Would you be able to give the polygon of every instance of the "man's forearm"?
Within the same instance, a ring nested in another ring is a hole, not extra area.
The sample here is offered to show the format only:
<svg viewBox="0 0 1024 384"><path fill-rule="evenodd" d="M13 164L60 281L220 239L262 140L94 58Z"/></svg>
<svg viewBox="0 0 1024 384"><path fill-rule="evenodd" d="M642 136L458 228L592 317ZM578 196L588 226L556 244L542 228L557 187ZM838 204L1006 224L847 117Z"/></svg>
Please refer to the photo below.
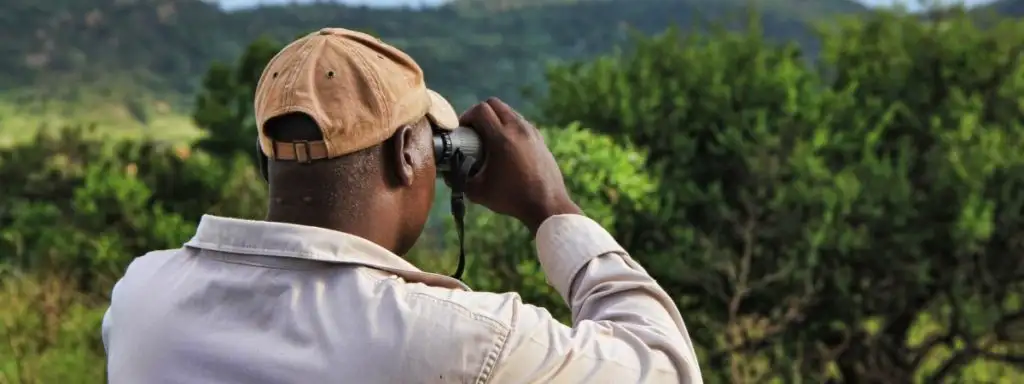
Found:
<svg viewBox="0 0 1024 384"><path fill-rule="evenodd" d="M528 229L533 236L536 236L540 226L550 218L561 215L584 215L579 206L567 198L564 199L557 199L550 202L539 207L526 217L522 218L521 221Z"/></svg>
<svg viewBox="0 0 1024 384"><path fill-rule="evenodd" d="M538 254L549 281L559 292L571 308L575 327L586 321L603 323L629 333L655 351L659 351L672 363L682 382L701 382L700 373L693 346L682 318L673 300L641 266L633 260L608 232L591 219L577 215L558 215L547 220L540 227L537 234Z"/></svg>

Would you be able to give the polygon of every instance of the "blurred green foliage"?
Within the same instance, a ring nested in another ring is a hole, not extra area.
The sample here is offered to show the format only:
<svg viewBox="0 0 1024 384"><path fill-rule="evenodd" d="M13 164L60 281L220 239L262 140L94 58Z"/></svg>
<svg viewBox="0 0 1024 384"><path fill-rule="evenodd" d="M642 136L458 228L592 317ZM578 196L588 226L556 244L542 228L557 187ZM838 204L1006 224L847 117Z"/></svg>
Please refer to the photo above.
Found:
<svg viewBox="0 0 1024 384"><path fill-rule="evenodd" d="M264 67L283 46L266 37L262 37L253 42L240 58L236 64L214 63L204 76L202 89L196 99L193 119L197 126L208 134L197 142L196 148L220 156L246 155L254 159L255 141L252 127L256 126L253 108L253 96Z"/></svg>
<svg viewBox="0 0 1024 384"><path fill-rule="evenodd" d="M671 30L652 38L635 37L631 49L580 62L555 65L546 72L550 90L536 99L538 121L579 205L615 235L676 300L696 341L707 382L1020 382L1024 377L1024 309L1022 305L1024 197L1023 67L1018 60L1024 45L1024 22L1006 20L980 28L962 11L929 20L881 13L832 23L823 33L820 57L811 57L799 46L774 43L756 23L745 31L697 35ZM252 165L251 92L254 76L277 46L261 39L234 63L210 68L196 104L194 120L207 131L206 139L193 145L173 145L147 140L114 140L88 127L41 133L34 140L0 150L0 348L0 383L101 382L105 368L98 327L111 286L133 258L155 249L178 247L191 236L202 213L262 218L266 192ZM477 289L520 292L527 301L547 307L564 322L570 320L561 299L544 283L529 234L513 221L472 206L467 223L468 283ZM454 235L447 220L437 222L408 257L427 270L449 274L455 263Z"/></svg>
<svg viewBox="0 0 1024 384"><path fill-rule="evenodd" d="M807 52L819 51L810 25L824 17L864 14L868 8L854 0L461 0L440 7L423 9L405 8L381 9L324 2L267 6L226 12L207 0L7 0L0 12L0 36L16 36L0 43L0 114L0 145L29 138L35 129L14 129L10 127L44 123L52 128L92 122L122 136L178 142L195 139L200 132L183 117L194 108L194 94L203 87L203 75L213 62L235 59L253 39L265 35L282 42L324 26L342 26L371 32L413 54L426 71L433 87L452 99L458 108L495 94L524 107L534 98L521 98L521 90L543 90L543 69L546 62L593 57L627 42L629 28L652 34L674 24L686 30L706 30L717 22L732 28L743 27L743 20L734 16L748 6L760 10L765 33L775 41L798 41ZM1020 0L1003 0L982 8L980 14L1024 15Z"/></svg>
<svg viewBox="0 0 1024 384"><path fill-rule="evenodd" d="M746 0L608 0L595 1L529 0L468 2L427 9L380 9L323 2L272 6L225 12L211 2L196 0L8 0L0 12L0 36L15 36L0 43L0 111L8 104L15 113L8 114L18 125L44 122L54 126L92 122L123 135L168 140L196 138L198 131L178 118L193 109L194 94L210 81L232 81L211 78L207 69L212 63L232 61L257 37L266 36L282 43L319 28L338 26L372 32L416 57L426 72L432 88L448 96L457 107L465 107L479 99L495 95L522 105L521 88L542 85L544 64L549 61L598 55L625 41L627 27L655 33L674 23L701 30L713 21L743 9ZM813 7L800 0L775 0L756 3L764 11L766 28L779 40L797 39L812 45L806 19L842 12L861 12L866 8L850 0L818 0ZM16 136L10 140L26 139L23 130L0 122L0 136Z"/></svg>
<svg viewBox="0 0 1024 384"><path fill-rule="evenodd" d="M540 113L550 125L577 122L647 150L649 168L660 170L660 213L639 226L631 249L678 299L701 346L715 346L704 359L707 364L731 369L706 371L746 382L842 379L847 382L911 382L915 380L957 378L974 360L1002 361L993 348L1024 352L1010 330L1021 329L1022 252L1024 141L1021 128L1024 66L1017 60L1024 46L1024 24L1008 20L985 29L975 27L968 15L951 13L939 23L886 14L836 24L825 34L822 59L810 67L797 46L766 44L759 30L710 38L671 31L651 40L639 40L630 53L550 70L551 91ZM939 349L950 355L932 362Z"/></svg>

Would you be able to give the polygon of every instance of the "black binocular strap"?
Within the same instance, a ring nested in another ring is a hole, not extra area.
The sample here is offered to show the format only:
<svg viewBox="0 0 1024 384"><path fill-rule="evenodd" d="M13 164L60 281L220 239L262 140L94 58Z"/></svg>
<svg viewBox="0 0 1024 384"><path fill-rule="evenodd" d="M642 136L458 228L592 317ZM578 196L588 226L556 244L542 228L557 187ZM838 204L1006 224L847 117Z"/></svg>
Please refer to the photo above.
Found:
<svg viewBox="0 0 1024 384"><path fill-rule="evenodd" d="M464 230L464 220L466 212L465 193L466 186L470 173L475 162L474 158L465 156L461 151L456 150L451 159L450 186L452 190L451 203L451 210L455 222L459 245L459 259L456 272L451 276L456 279L461 279L465 269Z"/></svg>

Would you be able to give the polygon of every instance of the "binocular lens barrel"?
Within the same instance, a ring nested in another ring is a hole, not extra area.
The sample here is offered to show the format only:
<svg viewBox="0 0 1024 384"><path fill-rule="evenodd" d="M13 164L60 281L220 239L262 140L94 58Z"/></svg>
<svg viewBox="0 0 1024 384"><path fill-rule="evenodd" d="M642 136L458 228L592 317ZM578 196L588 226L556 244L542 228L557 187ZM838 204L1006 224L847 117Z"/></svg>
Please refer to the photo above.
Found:
<svg viewBox="0 0 1024 384"><path fill-rule="evenodd" d="M451 131L436 131L433 136L435 159L439 172L446 172L450 171L450 159L454 154L456 150L461 151L467 157L471 157L481 162L483 156L483 150L481 141L479 136L474 130L464 127L459 127Z"/></svg>

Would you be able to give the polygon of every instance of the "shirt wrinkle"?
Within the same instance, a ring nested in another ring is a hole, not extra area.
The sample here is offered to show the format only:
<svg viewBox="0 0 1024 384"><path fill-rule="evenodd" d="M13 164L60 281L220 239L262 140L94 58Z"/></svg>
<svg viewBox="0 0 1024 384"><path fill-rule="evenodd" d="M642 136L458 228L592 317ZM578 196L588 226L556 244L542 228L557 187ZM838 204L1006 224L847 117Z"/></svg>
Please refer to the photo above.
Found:
<svg viewBox="0 0 1024 384"><path fill-rule="evenodd" d="M133 261L111 292L111 304L103 318L101 334L107 356L108 381L113 384L208 384L407 383L703 383L692 343L674 301L599 224L581 215L559 215L546 220L537 231L537 255L547 281L557 291L572 312L573 328L558 322L545 309L527 304L515 293L474 292L457 279L420 270L406 260L365 239L335 231L299 225L208 216L202 218L194 236L179 249L153 251Z"/></svg>

